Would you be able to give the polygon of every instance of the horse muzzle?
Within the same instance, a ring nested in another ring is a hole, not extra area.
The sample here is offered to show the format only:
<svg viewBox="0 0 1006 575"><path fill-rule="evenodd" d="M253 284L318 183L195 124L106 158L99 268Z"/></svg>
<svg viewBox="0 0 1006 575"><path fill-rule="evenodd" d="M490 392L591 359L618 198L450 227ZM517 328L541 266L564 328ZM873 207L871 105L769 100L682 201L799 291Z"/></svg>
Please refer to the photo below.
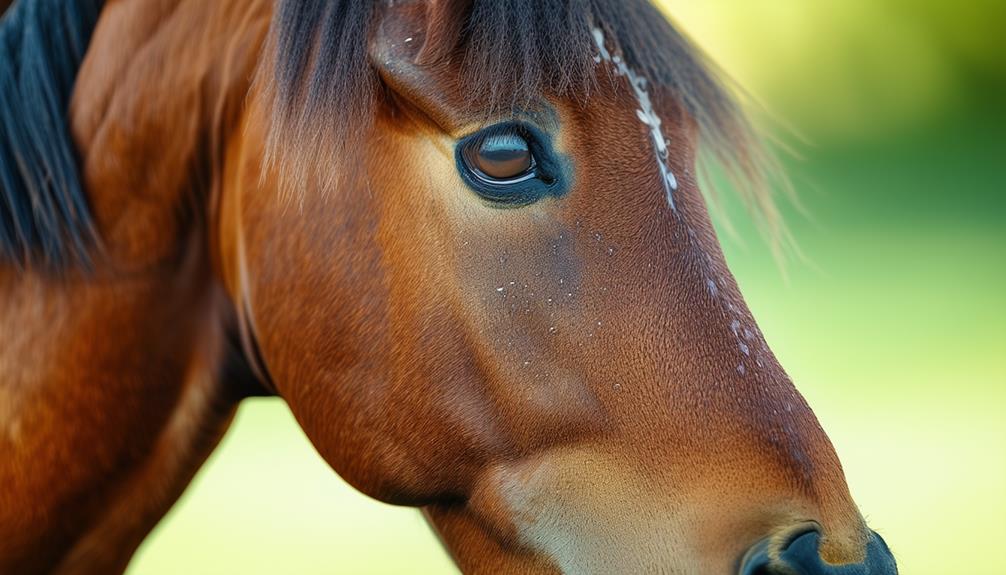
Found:
<svg viewBox="0 0 1006 575"><path fill-rule="evenodd" d="M820 534L816 529L803 531L788 539L784 545L773 545L773 541L768 538L762 540L747 552L741 564L739 575L897 575L898 571L895 560L884 540L876 533L871 530L864 559L861 563L829 564L822 559L819 552Z"/></svg>

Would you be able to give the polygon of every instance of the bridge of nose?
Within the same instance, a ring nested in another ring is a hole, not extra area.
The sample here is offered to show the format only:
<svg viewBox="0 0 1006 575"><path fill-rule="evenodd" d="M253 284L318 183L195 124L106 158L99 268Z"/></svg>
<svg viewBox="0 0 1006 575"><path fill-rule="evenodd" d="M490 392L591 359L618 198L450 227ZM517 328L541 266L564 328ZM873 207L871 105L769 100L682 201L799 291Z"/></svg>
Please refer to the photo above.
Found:
<svg viewBox="0 0 1006 575"><path fill-rule="evenodd" d="M898 571L895 560L884 540L874 532L870 532L864 559L861 563L829 564L821 558L819 547L821 539L818 531L810 531L795 538L782 550L772 550L768 539L759 542L748 554L741 567L740 575L897 575Z"/></svg>

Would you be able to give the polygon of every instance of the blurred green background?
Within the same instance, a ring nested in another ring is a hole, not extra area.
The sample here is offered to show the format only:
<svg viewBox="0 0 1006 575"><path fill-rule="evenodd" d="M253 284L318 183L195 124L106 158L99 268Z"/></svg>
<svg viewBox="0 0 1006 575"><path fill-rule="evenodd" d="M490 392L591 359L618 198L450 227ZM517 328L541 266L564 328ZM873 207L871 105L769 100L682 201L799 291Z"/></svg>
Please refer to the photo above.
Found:
<svg viewBox="0 0 1006 575"><path fill-rule="evenodd" d="M729 261L770 344L816 412L842 458L851 490L866 517L891 545L905 575L1004 574L1006 530L1006 225L1006 3L999 0L668 0L667 11L735 78L757 98L775 121L803 137L785 163L809 216L789 208L789 224L807 260L790 262L785 278L735 201L725 207L743 241L724 238ZM180 502L145 544L130 568L130 574L217 574L454 573L419 513L371 502L342 483L316 455L280 400L247 401L229 434Z"/></svg>

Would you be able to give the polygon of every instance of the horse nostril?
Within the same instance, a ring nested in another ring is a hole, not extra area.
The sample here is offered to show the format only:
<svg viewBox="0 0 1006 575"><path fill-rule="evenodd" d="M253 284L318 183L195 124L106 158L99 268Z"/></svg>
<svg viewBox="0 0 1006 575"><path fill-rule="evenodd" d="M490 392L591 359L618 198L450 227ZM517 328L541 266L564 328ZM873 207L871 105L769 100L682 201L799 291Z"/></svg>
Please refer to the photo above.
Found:
<svg viewBox="0 0 1006 575"><path fill-rule="evenodd" d="M765 538L760 541L747 552L742 560L739 575L797 575L801 573L785 562L779 560L780 551L784 551L788 543L779 546L779 541L774 541L770 538Z"/></svg>
<svg viewBox="0 0 1006 575"><path fill-rule="evenodd" d="M898 575L896 563L884 540L876 532L871 532L867 548L866 558L862 563L854 564L833 565L824 562L819 555L820 534L816 531L808 531L796 535L781 543L768 538L761 541L749 550L742 561L739 575Z"/></svg>

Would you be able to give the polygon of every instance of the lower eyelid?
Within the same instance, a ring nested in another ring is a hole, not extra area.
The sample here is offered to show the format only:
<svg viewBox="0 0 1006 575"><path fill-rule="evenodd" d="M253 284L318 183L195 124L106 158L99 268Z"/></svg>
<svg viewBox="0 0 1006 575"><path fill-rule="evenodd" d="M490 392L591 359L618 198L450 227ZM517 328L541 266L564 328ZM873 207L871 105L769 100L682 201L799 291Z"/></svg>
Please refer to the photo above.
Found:
<svg viewBox="0 0 1006 575"><path fill-rule="evenodd" d="M472 170L472 173L481 180L489 184L497 185L513 185L539 177L534 165L525 173L510 179L498 179L483 173L478 170Z"/></svg>

